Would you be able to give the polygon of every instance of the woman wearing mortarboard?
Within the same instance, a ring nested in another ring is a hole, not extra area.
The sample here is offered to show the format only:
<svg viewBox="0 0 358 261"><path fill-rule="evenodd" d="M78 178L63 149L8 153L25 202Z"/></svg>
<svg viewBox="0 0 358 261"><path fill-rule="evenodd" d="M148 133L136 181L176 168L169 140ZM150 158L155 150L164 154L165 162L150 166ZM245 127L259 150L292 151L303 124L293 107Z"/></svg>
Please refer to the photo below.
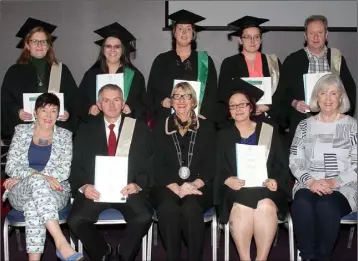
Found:
<svg viewBox="0 0 358 261"><path fill-rule="evenodd" d="M170 95L174 85L180 81L194 81L190 83L196 90L198 101L198 113L201 118L215 121L216 106L217 100L217 74L212 58L204 51L196 51L196 36L198 31L203 29L195 24L206 19L205 18L185 10L181 10L168 16L173 22L171 29L172 29L173 50L158 55L153 62L147 85L149 104L154 124L159 120L167 118L171 111Z"/></svg>
<svg viewBox="0 0 358 261"><path fill-rule="evenodd" d="M86 72L80 84L81 110L81 116L84 120L87 115L98 115L100 111L96 104L97 102L97 94L100 87L100 75L107 76L103 85L110 83L116 84L122 88L125 102L125 107L123 111L127 116L134 118L144 118L146 113L145 100L146 91L144 78L140 71L132 65L130 58L130 54L136 50L134 45L136 38L125 28L116 22L94 31L104 39L94 42L101 47L97 62ZM107 82L110 81L117 81L118 77L121 73L123 82Z"/></svg>
<svg viewBox="0 0 358 261"><path fill-rule="evenodd" d="M53 42L57 37L51 35L56 28L54 25L29 17L16 36L23 38L16 47L24 49L16 63L9 68L5 75L1 90L1 99L2 139L11 139L14 133L14 129L16 125L33 119L33 111L24 111L23 93L43 93L48 92L59 93L63 93L64 97L64 114L59 116L57 125L73 131L77 120L75 105L77 99L78 89L76 84L70 71L66 65L58 61L54 53Z"/></svg>
<svg viewBox="0 0 358 261"><path fill-rule="evenodd" d="M217 171L215 181L215 205L218 206L220 222L224 224L229 222L231 234L233 238L241 260L251 260L250 249L252 238L255 239L257 252L255 260L267 260L268 255L277 229L277 219L284 220L288 209L288 201L291 197L290 178L287 160L276 128L269 124L255 119L256 101L260 100L265 93L261 90L240 79L234 79L227 88L226 102L233 120L229 127L219 131L217 141Z"/></svg>
<svg viewBox="0 0 358 261"><path fill-rule="evenodd" d="M252 17L253 16L245 16L227 25L238 28L238 30L229 34L229 37L237 36L240 44L239 51L241 53L225 58L221 66L219 78L219 99L222 100L227 94L231 81L236 78L244 78L251 81L255 79L247 79L249 78L266 77L271 77L271 94L274 94L279 80L280 68L281 64L276 55L272 54L270 55L261 53L262 35L268 31L260 27L260 25L270 20L267 19ZM262 120L266 120L268 115L275 121L270 104L262 104L259 101L256 110L256 116ZM220 107L222 114L227 116L228 111L224 109L225 105L221 104ZM222 127L226 126L227 121L225 119L222 126L220 123L221 128Z"/></svg>

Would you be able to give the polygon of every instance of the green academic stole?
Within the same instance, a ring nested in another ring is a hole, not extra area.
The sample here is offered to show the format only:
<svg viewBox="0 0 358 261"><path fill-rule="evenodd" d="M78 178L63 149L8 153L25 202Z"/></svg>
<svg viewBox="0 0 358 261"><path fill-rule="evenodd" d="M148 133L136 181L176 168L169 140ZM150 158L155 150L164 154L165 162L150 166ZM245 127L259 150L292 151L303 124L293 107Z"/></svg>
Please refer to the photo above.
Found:
<svg viewBox="0 0 358 261"><path fill-rule="evenodd" d="M206 85L208 74L208 53L205 51L198 51L198 74L197 81L201 82L200 92L199 97L199 102L200 106L202 104L205 92ZM198 107L201 108L201 107L202 106Z"/></svg>
<svg viewBox="0 0 358 261"><path fill-rule="evenodd" d="M127 100L130 90L131 86L134 76L135 73L134 70L131 69L126 67L125 69L124 67L124 72L123 79L124 83L124 88L123 93L125 102Z"/></svg>

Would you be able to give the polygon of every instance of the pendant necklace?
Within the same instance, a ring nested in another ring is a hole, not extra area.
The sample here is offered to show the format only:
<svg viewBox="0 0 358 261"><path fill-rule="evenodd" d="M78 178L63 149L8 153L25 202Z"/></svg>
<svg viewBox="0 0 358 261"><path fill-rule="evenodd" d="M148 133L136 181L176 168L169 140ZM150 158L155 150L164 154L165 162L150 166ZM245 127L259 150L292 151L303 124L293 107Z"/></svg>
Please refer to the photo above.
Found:
<svg viewBox="0 0 358 261"><path fill-rule="evenodd" d="M37 76L38 80L39 80L38 84L41 88L43 85L43 81L42 81L44 74L43 72L40 78L38 75L37 73Z"/></svg>
<svg viewBox="0 0 358 261"><path fill-rule="evenodd" d="M177 133L174 133L172 136L173 141L176 148L177 154L178 159L180 167L178 173L179 177L184 180L190 177L190 170L189 168L192 160L194 147L196 138L197 131L193 131L191 134L189 146L188 155L188 162L187 166L183 166L182 156L181 147L180 147L177 135Z"/></svg>
<svg viewBox="0 0 358 261"><path fill-rule="evenodd" d="M49 139L50 141L51 137L47 138L43 138L38 136L39 135L33 134L38 138L39 142L39 145L42 146L47 146L49 143Z"/></svg>

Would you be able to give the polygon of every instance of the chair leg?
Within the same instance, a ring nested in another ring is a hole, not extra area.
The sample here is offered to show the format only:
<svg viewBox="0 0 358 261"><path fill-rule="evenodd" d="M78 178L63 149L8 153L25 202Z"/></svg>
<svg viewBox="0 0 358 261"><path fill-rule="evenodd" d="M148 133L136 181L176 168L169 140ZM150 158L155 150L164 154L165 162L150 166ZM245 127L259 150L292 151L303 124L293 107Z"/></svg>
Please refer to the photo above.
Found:
<svg viewBox="0 0 358 261"><path fill-rule="evenodd" d="M229 223L225 224L225 231L224 233L225 237L224 241L225 246L224 253L224 259L225 261L229 261L229 236L230 238L229 224L227 224Z"/></svg>
<svg viewBox="0 0 358 261"><path fill-rule="evenodd" d="M10 260L9 257L9 225L8 220L9 219L5 218L3 232L4 249L4 259L5 261L9 261Z"/></svg>
<svg viewBox="0 0 358 261"><path fill-rule="evenodd" d="M214 212L212 219L211 229L212 245L212 260L215 261L217 260L217 227L217 218L215 213Z"/></svg>
<svg viewBox="0 0 358 261"><path fill-rule="evenodd" d="M277 229L274 241L273 246L274 248L277 244L279 232L279 227L278 225Z"/></svg>
<svg viewBox="0 0 358 261"><path fill-rule="evenodd" d="M82 242L78 239L78 251L79 253L83 253L83 246Z"/></svg>
<svg viewBox="0 0 358 261"><path fill-rule="evenodd" d="M347 246L348 250L349 249L351 248L354 234L355 230L355 225L353 225L350 230L349 238Z"/></svg>
<svg viewBox="0 0 358 261"><path fill-rule="evenodd" d="M153 241L153 230L154 222L153 222L149 229L147 239L147 261L150 261L151 259L152 243L153 245L152 239Z"/></svg>
<svg viewBox="0 0 358 261"><path fill-rule="evenodd" d="M15 230L17 241L18 248L19 252L23 251L23 249L21 241L20 229L18 228L15 229Z"/></svg>
<svg viewBox="0 0 358 261"><path fill-rule="evenodd" d="M289 243L289 251L290 261L294 261L295 259L295 246L294 239L293 224L292 219L289 213L288 212L287 221L288 225Z"/></svg>
<svg viewBox="0 0 358 261"><path fill-rule="evenodd" d="M146 261L147 259L147 235L145 235L142 240L142 261Z"/></svg>
<svg viewBox="0 0 358 261"><path fill-rule="evenodd" d="M153 222L153 245L156 246L157 246L158 229L158 224L155 222Z"/></svg>

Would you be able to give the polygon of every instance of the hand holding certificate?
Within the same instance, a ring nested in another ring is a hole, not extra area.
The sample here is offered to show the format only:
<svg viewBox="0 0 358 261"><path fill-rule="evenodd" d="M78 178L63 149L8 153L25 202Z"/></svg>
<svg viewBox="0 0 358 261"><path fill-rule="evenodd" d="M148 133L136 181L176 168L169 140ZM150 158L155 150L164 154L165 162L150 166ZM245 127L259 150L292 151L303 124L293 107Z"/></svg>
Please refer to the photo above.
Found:
<svg viewBox="0 0 358 261"><path fill-rule="evenodd" d="M238 178L245 181L244 187L263 187L263 184L268 177L266 163L266 146L260 145L252 145L236 144L236 154L237 174Z"/></svg>
<svg viewBox="0 0 358 261"><path fill-rule="evenodd" d="M128 168L128 157L116 156L96 156L95 165L95 180L94 185L96 189L100 194L99 200L94 200L97 202L122 203L126 203L126 197L120 192L123 188L127 186Z"/></svg>
<svg viewBox="0 0 358 261"><path fill-rule="evenodd" d="M33 114L34 112L35 105L36 99L43 93L23 93L23 110L26 112L31 114L33 119L27 120L24 121L34 121L35 119ZM59 118L60 120L60 117L64 116L64 97L63 93L53 93L58 97L60 101L60 105Z"/></svg>

